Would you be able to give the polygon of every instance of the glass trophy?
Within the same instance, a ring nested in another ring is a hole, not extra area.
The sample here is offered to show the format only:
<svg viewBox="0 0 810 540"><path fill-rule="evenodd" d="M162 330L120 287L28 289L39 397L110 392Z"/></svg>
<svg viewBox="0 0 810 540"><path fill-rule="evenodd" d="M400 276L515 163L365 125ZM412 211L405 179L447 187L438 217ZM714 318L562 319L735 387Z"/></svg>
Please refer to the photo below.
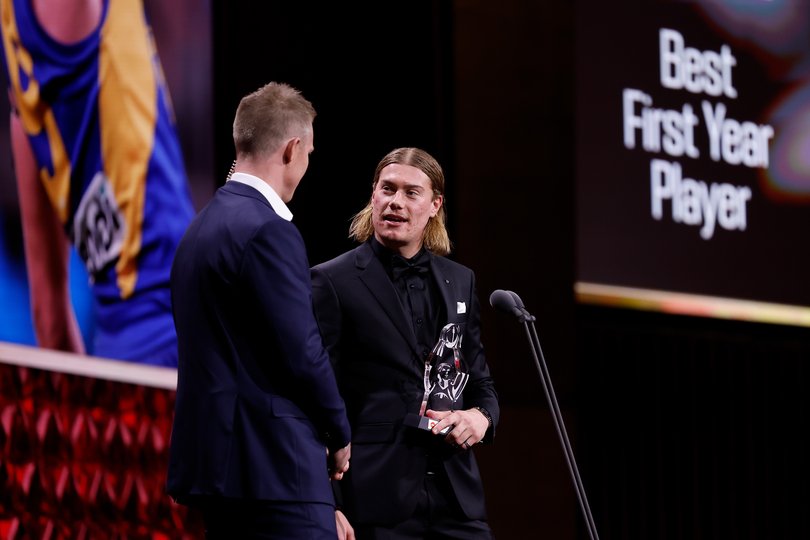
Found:
<svg viewBox="0 0 810 540"><path fill-rule="evenodd" d="M455 404L461 396L469 378L469 374L463 370L461 351L462 334L461 325L456 323L449 323L442 328L439 339L425 361L423 381L424 390L418 415L412 413L406 416L405 424L425 430L431 430L438 421L425 416L426 411L430 409L438 411L454 410ZM447 433L452 428L448 427L441 434Z"/></svg>

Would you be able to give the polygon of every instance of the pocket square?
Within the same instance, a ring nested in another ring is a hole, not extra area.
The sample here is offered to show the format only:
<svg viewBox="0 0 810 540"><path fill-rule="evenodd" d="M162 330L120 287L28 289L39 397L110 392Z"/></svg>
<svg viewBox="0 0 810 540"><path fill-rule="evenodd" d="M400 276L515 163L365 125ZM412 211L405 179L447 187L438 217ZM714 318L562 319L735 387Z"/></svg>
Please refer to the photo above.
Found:
<svg viewBox="0 0 810 540"><path fill-rule="evenodd" d="M466 313L466 303L464 302L457 302L457 314L462 314Z"/></svg>

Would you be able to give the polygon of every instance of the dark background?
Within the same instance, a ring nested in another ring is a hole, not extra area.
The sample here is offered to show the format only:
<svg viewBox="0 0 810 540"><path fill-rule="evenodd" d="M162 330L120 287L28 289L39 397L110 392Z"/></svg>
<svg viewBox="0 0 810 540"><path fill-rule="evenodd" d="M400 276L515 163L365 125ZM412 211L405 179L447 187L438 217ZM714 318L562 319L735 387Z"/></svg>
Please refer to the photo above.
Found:
<svg viewBox="0 0 810 540"><path fill-rule="evenodd" d="M504 407L495 445L476 449L485 482L492 526L497 538L588 538L584 522L549 408L521 324L489 308L489 293L500 288L516 291L533 314L599 535L602 539L697 538L804 538L810 533L807 512L810 495L806 458L808 329L685 317L576 305L573 290L575 275L575 9L571 3L504 0L433 1L369 4L217 3L214 8L215 150L217 175L223 179L233 157L229 127L239 98L270 80L284 80L300 88L318 109L312 164L291 205L314 265L353 246L347 238L349 218L367 202L374 166L385 153L397 146L421 146L439 158L448 175L447 205L454 258L476 270L487 353Z"/></svg>
<svg viewBox="0 0 810 540"><path fill-rule="evenodd" d="M607 178L611 172L592 166L593 155L577 155L577 140L589 127L577 122L577 10L586 24L623 43L634 40L631 32L606 29L614 2L519 0L427 0L363 3L247 1L213 2L186 0L181 18L166 3L150 2L152 10L166 10L166 18L154 17L156 34L188 46L175 61L196 72L197 78L167 73L186 153L197 206L224 180L233 158L231 124L239 98L273 79L296 85L316 107L315 148L309 169L290 206L307 245L311 264L322 262L353 246L347 237L349 219L368 202L374 167L383 155L398 146L421 146L440 160L447 175L446 205L454 259L476 270L486 351L501 398L502 413L495 444L476 448L485 485L491 524L498 539L584 539L588 537L561 446L522 325L488 306L493 289L513 289L536 317L539 336L599 535L603 539L793 539L809 537L810 474L808 452L810 329L650 313L575 304L574 289L579 264L576 177L584 165ZM654 52L630 49L635 55L617 58L597 48L588 63L599 67L645 65ZM2 237L20 259L22 246L8 230L17 216L5 209L16 202L13 183L3 191ZM778 283L791 259L783 255L782 264L757 275ZM212 146L211 156L188 153L189 136L198 147ZM197 115L191 134L181 121L191 108ZM612 249L597 229L587 241ZM2 297L7 309L21 302L20 295ZM679 270L667 269L663 281L679 279ZM11 159L3 159L0 168L9 177ZM644 2L625 2L628 15ZM210 29L197 26L210 15ZM161 48L165 68L172 63ZM807 251L801 241L791 249Z"/></svg>
<svg viewBox="0 0 810 540"><path fill-rule="evenodd" d="M573 486L522 326L488 307L488 295L497 288L515 290L533 314L599 534L602 539L698 538L803 538L810 534L806 511L810 498L806 460L808 330L576 305L573 290L575 275L575 7L567 2L442 0L368 4L216 3L214 10L215 147L217 175L223 179L231 160L230 124L239 97L270 80L284 80L300 88L319 110L311 167L291 205L314 265L353 246L347 239L348 221L368 200L374 166L387 151L398 146L421 146L435 155L447 170L447 203L454 258L477 271L485 344L504 410L495 445L476 449L486 487L492 527L498 538L588 538Z"/></svg>

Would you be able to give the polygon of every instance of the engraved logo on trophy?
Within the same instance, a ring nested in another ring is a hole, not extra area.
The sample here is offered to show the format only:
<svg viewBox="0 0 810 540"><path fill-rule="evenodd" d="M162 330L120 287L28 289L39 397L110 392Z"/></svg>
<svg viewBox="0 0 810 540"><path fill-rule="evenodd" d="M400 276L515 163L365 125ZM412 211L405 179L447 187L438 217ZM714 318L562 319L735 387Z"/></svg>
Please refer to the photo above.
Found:
<svg viewBox="0 0 810 540"><path fill-rule="evenodd" d="M439 339L425 361L423 381L424 391L418 415L409 414L405 424L429 430L438 422L425 416L427 409L440 411L453 410L455 404L461 396L470 375L463 370L463 364L461 354L462 333L460 324L454 323L448 323L441 330ZM449 428L443 432L449 432Z"/></svg>

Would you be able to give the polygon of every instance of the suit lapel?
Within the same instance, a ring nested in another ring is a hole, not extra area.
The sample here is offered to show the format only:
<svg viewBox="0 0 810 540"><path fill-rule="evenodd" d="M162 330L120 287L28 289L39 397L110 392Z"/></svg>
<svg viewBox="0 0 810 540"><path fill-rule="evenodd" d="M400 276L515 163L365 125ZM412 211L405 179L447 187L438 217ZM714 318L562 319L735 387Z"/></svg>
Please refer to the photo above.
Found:
<svg viewBox="0 0 810 540"><path fill-rule="evenodd" d="M450 274L446 272L441 258L436 256L431 253L431 271L437 284L438 289L445 307L445 311L447 315L447 321L440 321L439 328L441 328L449 322L456 322L458 319L458 309L457 300L454 294L454 287L453 280Z"/></svg>
<svg viewBox="0 0 810 540"><path fill-rule="evenodd" d="M374 254L370 244L366 243L358 248L355 262L360 273L359 278L369 290L385 313L389 317L414 353L418 356L418 347L412 325L408 318L391 281L380 262ZM374 316L371 312L368 316Z"/></svg>

